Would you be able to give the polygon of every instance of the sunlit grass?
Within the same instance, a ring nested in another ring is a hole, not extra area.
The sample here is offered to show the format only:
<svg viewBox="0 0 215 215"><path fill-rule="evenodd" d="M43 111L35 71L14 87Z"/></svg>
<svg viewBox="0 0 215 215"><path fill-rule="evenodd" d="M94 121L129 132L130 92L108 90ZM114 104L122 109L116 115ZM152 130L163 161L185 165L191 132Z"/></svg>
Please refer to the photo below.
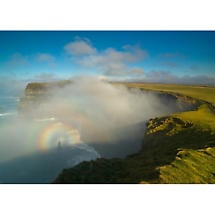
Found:
<svg viewBox="0 0 215 215"><path fill-rule="evenodd" d="M210 148L199 150L182 150L177 153L177 155L176 160L175 160L169 165L164 166L160 168L160 183L215 183L215 176L214 178L215 170L215 161L214 163L215 155L215 148L213 147L214 148ZM210 153L206 152L210 149Z"/></svg>
<svg viewBox="0 0 215 215"><path fill-rule="evenodd" d="M178 93L182 95L190 96L198 99L210 102L214 104L215 104L215 87L194 86L184 85L163 84L151 84L133 83L126 83L127 86L132 87L143 89L154 90L165 92L169 92Z"/></svg>
<svg viewBox="0 0 215 215"><path fill-rule="evenodd" d="M215 97L215 87L194 86L163 84L150 84L128 83L123 83L129 87L141 88L141 89L172 93L191 97L194 99L201 100L201 104L196 110L173 114L169 116L157 117L148 121L147 128L142 149L139 153L132 155L125 159L111 160L106 159L90 162L90 164L86 163L68 171L70 175L66 183L86 183L86 179L81 181L80 175L85 176L89 183L215 183ZM85 170L81 172L79 170L84 165ZM93 171L89 172L89 167L93 168ZM109 176L110 168L113 170ZM101 170L99 163L103 165Z"/></svg>
<svg viewBox="0 0 215 215"><path fill-rule="evenodd" d="M196 123L194 124L204 130L208 130L209 129L213 132L215 132L215 115L205 103L198 108L199 109L195 111L183 112L185 113L176 114L175 116L185 121Z"/></svg>
<svg viewBox="0 0 215 215"><path fill-rule="evenodd" d="M161 157L167 155L163 152L169 147L169 153L175 153L169 146L166 142L172 142L169 144L175 145L177 149L174 160L173 158L169 165L168 163L157 168L159 175L156 183L215 183L215 114L214 110L215 98L215 88L211 87L184 86L174 85L145 84L141 86L138 84L140 88L156 90L164 92L170 92L177 93L205 101L197 110L174 114L169 117L166 117L162 122L157 124L162 118L149 122L147 136L153 134L153 138L156 143L154 146L159 148ZM179 119L182 123L173 122L173 119ZM163 145L164 149L157 145ZM138 85L129 85L133 87ZM155 124L153 128L153 123Z"/></svg>

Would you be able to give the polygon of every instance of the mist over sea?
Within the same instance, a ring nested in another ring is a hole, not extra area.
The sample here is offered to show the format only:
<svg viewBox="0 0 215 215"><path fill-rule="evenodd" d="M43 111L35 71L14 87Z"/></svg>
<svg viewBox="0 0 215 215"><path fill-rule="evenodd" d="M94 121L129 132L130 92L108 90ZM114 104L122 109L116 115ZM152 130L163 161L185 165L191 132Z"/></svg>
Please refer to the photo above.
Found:
<svg viewBox="0 0 215 215"><path fill-rule="evenodd" d="M0 120L4 120L5 118L5 120L9 117L13 115L16 115L17 114L17 110L19 99L20 98L15 96L9 95L3 95L5 96L0 95Z"/></svg>
<svg viewBox="0 0 215 215"><path fill-rule="evenodd" d="M0 183L10 183L14 184L19 183L51 183L64 168L68 168L78 164L79 162L95 159L100 156L94 149L82 143L78 145L70 145L65 138L60 143L57 136L52 138L53 146L44 150L34 147L38 145L38 137L43 128L49 126L54 123L59 123L55 118L40 118L38 119L34 118L29 121L25 122L18 113L19 97L8 94L0 96ZM62 132L57 134L62 138L62 134L65 137L69 131ZM32 135L32 131L35 133Z"/></svg>
<svg viewBox="0 0 215 215"><path fill-rule="evenodd" d="M144 92L138 89L129 89L124 86L114 85L100 80L83 77L74 79L73 83L61 88L55 88L50 91L48 96L44 101L31 106L30 110L18 111L19 100L23 95L24 89L18 94L2 93L0 97L0 183L51 183L63 169L72 167L83 161L87 161L94 160L101 157L106 158L122 158L139 151L142 145L147 120L152 117L166 115L189 107L181 103L178 106L177 99L173 96L156 94L151 92Z"/></svg>

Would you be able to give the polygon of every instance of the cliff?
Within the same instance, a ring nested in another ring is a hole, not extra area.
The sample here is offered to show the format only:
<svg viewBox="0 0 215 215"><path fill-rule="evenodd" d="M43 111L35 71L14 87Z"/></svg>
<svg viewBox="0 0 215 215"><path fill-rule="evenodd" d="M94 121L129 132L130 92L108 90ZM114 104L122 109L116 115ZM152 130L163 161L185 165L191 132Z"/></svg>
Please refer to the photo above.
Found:
<svg viewBox="0 0 215 215"><path fill-rule="evenodd" d="M173 95L183 101L186 101L191 104L197 104L196 108L179 113L172 114L169 116L152 118L148 122L141 150L137 153L129 156L124 159L98 159L94 161L87 162L83 162L72 168L64 169L59 176L55 179L53 183L97 183L178 183L215 183L215 112L214 103L215 99L214 88L202 88L186 86L164 85L141 85L142 90L151 90L162 91L166 89L164 93L168 98L168 94Z"/></svg>
<svg viewBox="0 0 215 215"><path fill-rule="evenodd" d="M70 80L63 80L65 81L49 82L36 82L27 84L27 85L24 91L24 95L20 98L18 109L20 114L28 114L33 115L35 111L40 105L42 103L46 103L46 102L51 95L52 90L57 90L66 86L72 83L72 81ZM150 90L144 89L140 89L145 93L150 93L156 95L160 102L166 105L171 106L173 110L178 111L182 111L189 110L195 108L198 104L197 100L191 97L175 93L162 92L158 92ZM128 88L132 90L132 87L128 86Z"/></svg>
<svg viewBox="0 0 215 215"><path fill-rule="evenodd" d="M118 183L191 183L215 183L215 128L214 123L215 117L207 105L201 105L197 110L165 117L152 118L147 124L147 128L143 142L142 148L139 153L131 155L124 159L98 159L95 161L83 162L72 168L63 170L53 183ZM202 124L199 124L198 115L200 115L207 110L208 118L204 119L203 120Z"/></svg>
<svg viewBox="0 0 215 215"><path fill-rule="evenodd" d="M214 109L215 94L213 88L202 88L170 85L166 85L159 88L155 85L151 85L141 86L139 88L146 92L153 92L159 97L161 102L174 107L177 113L162 117L157 117L153 118L148 121L146 131L141 135L144 136L142 146L139 152L122 159L117 158L109 159L100 158L89 162L83 162L72 168L64 169L54 181L53 183L215 183L215 107ZM63 87L72 82L69 81L58 83L32 83L28 84L25 90L25 94L20 100L20 112L33 111L41 102L45 102L49 95L50 89L55 88Z"/></svg>
<svg viewBox="0 0 215 215"><path fill-rule="evenodd" d="M62 88L72 83L72 81L70 80L65 80L63 81L52 82L48 82L38 83L40 82L31 83L27 84L27 85L24 92L24 96L20 98L19 105L18 107L19 113L24 114L28 113L29 114L33 114L33 113L42 102L46 102L47 98L49 98L52 89Z"/></svg>

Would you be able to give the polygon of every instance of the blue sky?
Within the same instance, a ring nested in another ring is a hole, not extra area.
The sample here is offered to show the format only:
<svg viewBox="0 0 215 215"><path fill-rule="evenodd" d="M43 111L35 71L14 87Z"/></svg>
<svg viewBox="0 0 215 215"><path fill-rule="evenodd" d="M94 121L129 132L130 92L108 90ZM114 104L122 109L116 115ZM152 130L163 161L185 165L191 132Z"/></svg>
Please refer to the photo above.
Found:
<svg viewBox="0 0 215 215"><path fill-rule="evenodd" d="M192 31L112 31L7 31L0 31L0 77L6 77L21 80L40 81L61 78L71 78L78 75L94 75L112 80L128 80L158 82L188 83L205 84L215 84L215 32L211 31L202 31L198 32Z"/></svg>

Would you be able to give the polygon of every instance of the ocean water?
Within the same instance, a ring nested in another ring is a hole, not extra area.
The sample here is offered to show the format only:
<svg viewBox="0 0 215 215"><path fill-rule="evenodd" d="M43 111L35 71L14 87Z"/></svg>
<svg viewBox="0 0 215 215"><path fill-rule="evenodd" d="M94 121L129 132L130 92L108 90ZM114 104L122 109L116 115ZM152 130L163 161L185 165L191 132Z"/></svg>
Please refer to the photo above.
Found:
<svg viewBox="0 0 215 215"><path fill-rule="evenodd" d="M145 123L150 114L145 116L136 124L132 123L125 126L111 127L105 128L110 119L104 121L105 132L101 133L100 125L92 130L91 122L99 116L99 110L97 113L92 109L91 117L88 117L87 113L83 114L86 105L82 107L77 106L80 102L75 94L72 98L71 103L67 104L67 98L48 106L48 109L41 108L38 112L37 116L25 117L29 114L19 114L17 110L19 101L19 97L8 95L2 95L0 98L0 183L51 183L64 168L69 168L83 161L95 160L100 157L107 158L122 158L130 154L138 152L141 147L145 129ZM151 116L161 116L185 109L190 109L189 105L182 104L182 109L178 105L176 98L156 95L150 107L145 99L151 99L152 94L149 94L138 107L142 106L150 109ZM84 97L89 104L89 108L93 107L97 110L91 103L95 96L91 96L89 101ZM109 107L110 101L108 101L107 110L111 109L111 114L115 111ZM142 113L142 107L136 113ZM99 100L103 101L103 95ZM31 112L37 113L36 109ZM131 112L126 110L126 114ZM123 105L127 104L127 100ZM51 110L56 107L53 112ZM93 138L97 135L97 139ZM153 110L151 113L151 106Z"/></svg>
<svg viewBox="0 0 215 215"><path fill-rule="evenodd" d="M18 104L19 100L19 97L12 96L8 95L8 96L6 95L4 96L0 96L0 120L4 119L13 115L16 115L17 113Z"/></svg>
<svg viewBox="0 0 215 215"><path fill-rule="evenodd" d="M93 148L81 142L78 131L74 128L67 128L60 119L52 118L29 119L27 120L20 117L17 110L19 101L19 97L12 96L8 96L0 96L0 183L10 183L15 184L20 183L24 184L33 183L51 183L63 169L71 167L83 161L94 160L100 156Z"/></svg>

